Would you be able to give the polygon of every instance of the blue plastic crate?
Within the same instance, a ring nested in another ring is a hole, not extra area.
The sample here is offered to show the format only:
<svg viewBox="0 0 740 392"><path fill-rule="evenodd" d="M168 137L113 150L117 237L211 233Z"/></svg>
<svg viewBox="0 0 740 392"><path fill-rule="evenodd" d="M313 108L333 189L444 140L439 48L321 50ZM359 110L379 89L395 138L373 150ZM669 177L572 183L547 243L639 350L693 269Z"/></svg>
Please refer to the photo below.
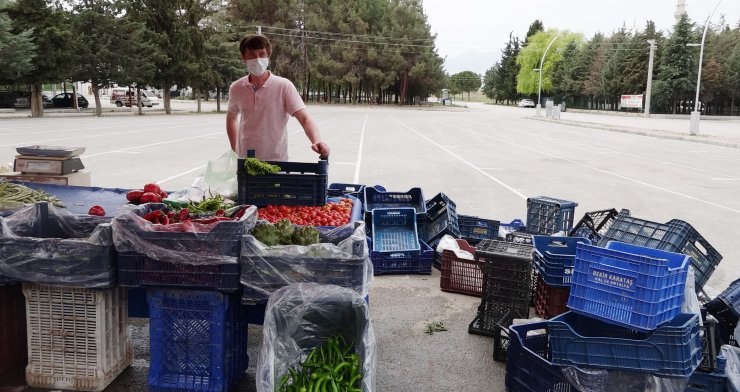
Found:
<svg viewBox="0 0 740 392"><path fill-rule="evenodd" d="M722 392L726 391L727 377L725 371L719 372L706 373L697 371L692 374L690 378L687 386L684 392Z"/></svg>
<svg viewBox="0 0 740 392"><path fill-rule="evenodd" d="M371 213L374 209L381 208L416 208L416 214L421 218L427 214L426 205L421 188L413 188L406 192L394 192L381 190L376 187L364 187L364 197L363 202L366 213Z"/></svg>
<svg viewBox="0 0 740 392"><path fill-rule="evenodd" d="M426 202L427 213L420 231L419 238L434 247L444 235L450 235L455 238L459 238L461 233L459 228L458 217L456 211L456 204L443 193L438 194L438 195Z"/></svg>
<svg viewBox="0 0 740 392"><path fill-rule="evenodd" d="M527 213L526 232L533 234L539 234L548 235L563 231L568 234L573 225L575 207L579 204L574 202L543 196L527 198Z"/></svg>
<svg viewBox="0 0 740 392"><path fill-rule="evenodd" d="M226 392L237 383L248 367L247 342L247 313L245 308L240 305L238 296L209 291L150 289L147 294L150 310L150 369L148 379L149 390L159 392L176 390Z"/></svg>
<svg viewBox="0 0 740 392"><path fill-rule="evenodd" d="M526 228L526 224L520 219L515 219L508 223L500 223L499 229L500 233L502 231L506 232L519 231L524 231Z"/></svg>
<svg viewBox="0 0 740 392"><path fill-rule="evenodd" d="M702 359L702 344L700 334L698 314L680 314L669 322L656 330L648 333L609 324L569 311L548 321L552 358L552 363L563 366L570 366L641 372L667 376L687 377L695 371Z"/></svg>
<svg viewBox="0 0 740 392"><path fill-rule="evenodd" d="M384 252L420 251L420 247L416 221L416 210L413 208L377 208L372 210L372 225L373 251Z"/></svg>
<svg viewBox="0 0 740 392"><path fill-rule="evenodd" d="M572 275L572 270L575 262L576 252L576 246L578 243L591 244L591 241L585 238L573 237L533 236L533 240L534 252L533 257L534 267L537 269L545 283L549 286L563 287L565 286L570 287Z"/></svg>
<svg viewBox="0 0 740 392"><path fill-rule="evenodd" d="M548 323L544 322L510 326L509 329L509 347L508 347L505 384L508 391L513 392L573 392L578 391L567 380L559 368L550 362L550 352L548 330Z"/></svg>
<svg viewBox="0 0 740 392"><path fill-rule="evenodd" d="M434 252L425 242L420 241L420 251L383 252L371 251L370 258L373 264L373 269L374 275L403 274L423 274L428 275L432 273L432 267ZM368 238L369 248L372 248L372 239Z"/></svg>
<svg viewBox="0 0 740 392"><path fill-rule="evenodd" d="M474 245L485 239L494 239L498 237L500 222L495 220L486 219L473 216L458 215L458 222L461 238L466 240L469 244Z"/></svg>
<svg viewBox="0 0 740 392"><path fill-rule="evenodd" d="M573 311L611 323L643 331L651 331L679 314L684 295L684 290L690 257L685 255L636 246L618 242L611 242L604 248L578 243L568 306Z"/></svg>
<svg viewBox="0 0 740 392"><path fill-rule="evenodd" d="M682 253L692 257L691 262L695 270L695 288L698 293L710 277L722 259L722 255L688 223L683 221L674 219L664 224L633 217L621 211L599 242L599 246L603 246L610 241L618 241L665 251Z"/></svg>

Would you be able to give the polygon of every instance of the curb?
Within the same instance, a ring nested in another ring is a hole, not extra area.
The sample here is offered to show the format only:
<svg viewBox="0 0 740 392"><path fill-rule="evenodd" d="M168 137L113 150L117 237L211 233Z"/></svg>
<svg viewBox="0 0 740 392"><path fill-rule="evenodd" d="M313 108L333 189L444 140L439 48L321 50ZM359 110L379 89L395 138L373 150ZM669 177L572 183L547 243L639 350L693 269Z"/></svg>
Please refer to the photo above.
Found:
<svg viewBox="0 0 740 392"><path fill-rule="evenodd" d="M584 122L533 117L528 117L528 119L539 121L562 124L586 128L596 129L620 133L644 136L656 138L660 139L684 141L712 145L730 148L740 149L740 143L723 141L710 139L705 136L685 136L677 134L671 134L667 131L659 130L651 130L636 128L623 128L597 123Z"/></svg>

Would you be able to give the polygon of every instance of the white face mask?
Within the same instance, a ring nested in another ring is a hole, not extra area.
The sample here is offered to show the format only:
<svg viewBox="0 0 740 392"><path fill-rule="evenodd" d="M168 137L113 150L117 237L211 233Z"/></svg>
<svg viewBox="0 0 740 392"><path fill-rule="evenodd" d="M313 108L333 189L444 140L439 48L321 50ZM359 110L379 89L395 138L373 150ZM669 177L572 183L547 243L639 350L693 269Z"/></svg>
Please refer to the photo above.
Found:
<svg viewBox="0 0 740 392"><path fill-rule="evenodd" d="M254 59L246 60L247 69L249 73L255 76L259 76L263 75L266 71L269 64L269 58L265 57L261 57Z"/></svg>

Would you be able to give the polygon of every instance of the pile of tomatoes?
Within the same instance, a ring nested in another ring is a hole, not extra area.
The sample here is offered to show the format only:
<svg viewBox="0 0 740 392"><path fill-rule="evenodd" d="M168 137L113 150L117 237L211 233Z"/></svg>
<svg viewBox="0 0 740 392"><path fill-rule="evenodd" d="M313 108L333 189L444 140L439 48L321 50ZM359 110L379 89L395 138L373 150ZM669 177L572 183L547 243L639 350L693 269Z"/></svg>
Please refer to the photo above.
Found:
<svg viewBox="0 0 740 392"><path fill-rule="evenodd" d="M351 199L344 198L338 203L330 202L323 206L274 206L270 205L266 207L258 209L258 215L259 219L263 219L274 223L284 219L288 219L293 223L297 225L316 226L340 226L350 223L353 204Z"/></svg>

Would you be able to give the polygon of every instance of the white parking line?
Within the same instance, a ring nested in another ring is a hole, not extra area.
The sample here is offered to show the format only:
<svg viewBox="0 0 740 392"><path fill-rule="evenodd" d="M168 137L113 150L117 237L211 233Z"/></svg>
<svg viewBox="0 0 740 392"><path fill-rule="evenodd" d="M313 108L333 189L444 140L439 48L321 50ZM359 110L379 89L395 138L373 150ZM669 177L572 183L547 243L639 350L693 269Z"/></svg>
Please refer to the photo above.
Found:
<svg viewBox="0 0 740 392"><path fill-rule="evenodd" d="M410 127L394 117L391 116L391 118L402 126L406 128L425 140L441 149L462 162L500 185L518 196L523 199L528 198L523 194L515 189L496 178L487 173L482 169L474 165L468 161L427 137L421 134L421 133Z"/></svg>
<svg viewBox="0 0 740 392"><path fill-rule="evenodd" d="M207 134L186 138L174 139L143 145L134 146L122 149L113 150L105 152L93 154L84 155L80 156L87 159L93 157L114 153L125 152L129 150L137 149L172 143L184 141L189 140L198 139L217 134L221 134L223 132L216 132L214 133Z"/></svg>
<svg viewBox="0 0 740 392"><path fill-rule="evenodd" d="M207 167L207 165L202 165L181 173L167 178L162 180L156 181L156 184L160 184L165 183L185 175L193 172Z"/></svg>
<svg viewBox="0 0 740 392"><path fill-rule="evenodd" d="M357 184L359 180L360 169L361 165L363 148L364 142L364 138L368 116L366 113L361 132L357 157L353 182L355 184Z"/></svg>
<svg viewBox="0 0 740 392"><path fill-rule="evenodd" d="M650 158L640 155L621 151L601 146L597 146L586 144L581 142L575 143L569 141L568 144L573 145L577 145L589 148L591 153L608 154L619 154L666 165L670 165L702 173L731 178L740 180L740 177L735 176L710 170L702 169L677 163L665 161L658 159ZM562 141L562 138L548 136L526 131L518 130L518 132L531 135L542 138L541 139ZM468 120L468 122L480 125L491 125ZM706 153L709 151L690 151L693 152L702 152ZM597 151L593 149L604 149L601 151Z"/></svg>
<svg viewBox="0 0 740 392"><path fill-rule="evenodd" d="M496 140L500 142L527 150L543 155L588 168L595 171L607 174L629 181L651 188L688 199L709 205L736 213L740 213L740 210L705 200L692 196L648 183L610 171L602 169L583 163L578 162L553 154L545 152L523 145L475 131L459 127L455 124L448 124L449 126L487 138Z"/></svg>

